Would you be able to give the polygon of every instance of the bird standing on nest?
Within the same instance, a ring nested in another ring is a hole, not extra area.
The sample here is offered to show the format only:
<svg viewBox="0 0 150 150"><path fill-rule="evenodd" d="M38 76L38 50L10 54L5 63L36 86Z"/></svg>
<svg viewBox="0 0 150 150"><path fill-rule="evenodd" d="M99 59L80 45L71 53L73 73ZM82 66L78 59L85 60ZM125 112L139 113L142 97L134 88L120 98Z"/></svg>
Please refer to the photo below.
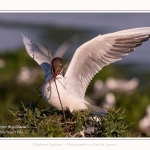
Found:
<svg viewBox="0 0 150 150"><path fill-rule="evenodd" d="M44 83L42 87L42 95L45 100L50 104L56 108L60 110L63 108L65 110L69 108L70 112L88 109L90 110L92 114L103 116L106 112L104 108L94 106L87 102L84 98L86 90L90 82L96 73L98 73L103 67L121 59L129 53L135 49L135 47L140 46L144 42L148 40L150 36L150 27L144 27L142 28L138 28L125 30L121 31L98 36L80 46L76 51L66 72L64 76L62 75L63 67L63 63L62 59L58 57L51 59L49 59L48 53L41 51L39 47L29 39L22 34L24 44L27 51L30 56L40 65L43 70L45 78ZM59 95L62 103L62 108L60 102ZM57 88L60 94L58 95Z"/></svg>

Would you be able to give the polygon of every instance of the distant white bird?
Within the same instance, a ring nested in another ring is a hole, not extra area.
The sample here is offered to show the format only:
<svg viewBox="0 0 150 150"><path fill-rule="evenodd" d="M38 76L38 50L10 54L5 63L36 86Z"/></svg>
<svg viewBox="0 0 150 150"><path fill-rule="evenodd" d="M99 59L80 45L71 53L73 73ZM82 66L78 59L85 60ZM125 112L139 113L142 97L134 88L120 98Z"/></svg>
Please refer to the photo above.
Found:
<svg viewBox="0 0 150 150"><path fill-rule="evenodd" d="M109 77L106 81L106 86L109 90L121 92L129 92L134 90L138 87L139 81L137 78L133 78L129 80L121 79L116 79L112 77Z"/></svg>
<svg viewBox="0 0 150 150"><path fill-rule="evenodd" d="M147 134L149 137L150 135L150 105L148 105L146 109L146 114L139 122L139 126L140 130Z"/></svg>
<svg viewBox="0 0 150 150"><path fill-rule="evenodd" d="M22 67L21 67L19 72L16 78L17 83L19 84L23 84L30 85L34 83L37 78L39 74L37 73L39 73L39 69L35 69L29 68L25 66L24 66Z"/></svg>
<svg viewBox="0 0 150 150"><path fill-rule="evenodd" d="M93 88L91 94L90 92L90 96L94 99L97 99L101 98L106 95L107 92L108 94L109 90L106 86L105 82L101 81L103 80L97 79L99 80L96 80L92 88Z"/></svg>
<svg viewBox="0 0 150 150"><path fill-rule="evenodd" d="M115 106L116 102L116 98L114 94L112 92L108 92L105 96L104 100L102 102L102 106L106 108L116 107Z"/></svg>
<svg viewBox="0 0 150 150"><path fill-rule="evenodd" d="M0 68L3 68L6 64L5 60L4 60L0 58Z"/></svg>
<svg viewBox="0 0 150 150"><path fill-rule="evenodd" d="M42 89L42 95L45 100L50 104L58 109L62 109L60 102L61 98L63 109L69 109L70 112L75 111L89 109L92 114L101 115L105 114L105 110L102 108L96 107L87 102L84 98L87 87L89 83L92 79L96 73L97 73L105 66L109 65L109 64L119 60L135 49L135 47L140 46L144 42L148 40L150 36L150 27L145 27L141 28L138 28L126 30L98 36L80 46L76 51L73 57L65 75L64 76L61 74L63 67L63 63L62 59L58 57L49 60L48 54L43 52L29 39L22 34L24 44L27 51L30 56L40 65L44 72L45 78L44 83ZM58 95L57 88L60 94ZM61 96L59 100L59 95Z"/></svg>

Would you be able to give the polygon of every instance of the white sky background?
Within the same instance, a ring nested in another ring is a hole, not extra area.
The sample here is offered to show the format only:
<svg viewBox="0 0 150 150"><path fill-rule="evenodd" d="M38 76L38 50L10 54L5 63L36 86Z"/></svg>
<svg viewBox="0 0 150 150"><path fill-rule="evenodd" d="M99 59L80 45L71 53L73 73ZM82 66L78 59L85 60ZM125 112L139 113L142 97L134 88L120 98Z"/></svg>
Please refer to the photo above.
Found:
<svg viewBox="0 0 150 150"><path fill-rule="evenodd" d="M0 0L1 1L0 10L6 11L17 10L24 11L28 10L30 11L37 10L60 11L75 11L79 10L83 11L84 10L88 11L93 10L103 10L107 11L112 10L114 11L119 10L130 10L128 11L135 10L137 11L142 10L148 10L150 9L149 4L149 0L23 0Z"/></svg>

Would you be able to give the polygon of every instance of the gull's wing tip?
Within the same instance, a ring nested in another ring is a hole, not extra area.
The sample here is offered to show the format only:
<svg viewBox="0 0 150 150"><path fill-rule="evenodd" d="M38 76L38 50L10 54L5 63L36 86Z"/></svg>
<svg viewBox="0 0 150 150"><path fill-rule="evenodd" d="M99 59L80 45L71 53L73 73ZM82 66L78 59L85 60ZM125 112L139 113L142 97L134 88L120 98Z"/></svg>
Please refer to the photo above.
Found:
<svg viewBox="0 0 150 150"><path fill-rule="evenodd" d="M25 36L22 32L21 35L23 39Z"/></svg>
<svg viewBox="0 0 150 150"><path fill-rule="evenodd" d="M24 45L25 44L33 44L33 42L27 37L23 34L21 32L21 36L23 40Z"/></svg>
<svg viewBox="0 0 150 150"><path fill-rule="evenodd" d="M27 41L28 38L22 33L21 32L21 36L23 40L23 42Z"/></svg>
<svg viewBox="0 0 150 150"><path fill-rule="evenodd" d="M23 38L24 41L24 39L29 40L28 36L27 38L23 33L21 33L21 37Z"/></svg>

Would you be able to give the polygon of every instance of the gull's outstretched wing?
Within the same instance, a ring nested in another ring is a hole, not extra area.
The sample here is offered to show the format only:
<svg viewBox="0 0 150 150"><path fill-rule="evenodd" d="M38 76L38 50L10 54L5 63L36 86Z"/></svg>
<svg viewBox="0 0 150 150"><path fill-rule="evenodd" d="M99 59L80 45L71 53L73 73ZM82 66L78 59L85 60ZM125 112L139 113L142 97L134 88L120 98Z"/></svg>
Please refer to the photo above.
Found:
<svg viewBox="0 0 150 150"><path fill-rule="evenodd" d="M65 41L65 42L61 44L55 53L53 57L53 58L58 57L62 58L63 56L70 47L77 42L78 42L79 38L79 36L77 35L72 36L70 39L69 39Z"/></svg>
<svg viewBox="0 0 150 150"><path fill-rule="evenodd" d="M37 45L37 46L45 55L49 57L50 61L51 61L53 57L52 56L51 51L50 53L50 49L45 48L44 46L39 43L34 41L35 45Z"/></svg>
<svg viewBox="0 0 150 150"><path fill-rule="evenodd" d="M23 42L24 44L28 54L40 65L44 73L44 76L47 77L47 76L52 74L51 69L50 61L48 56L41 51L37 45L25 36L22 34L21 33L23 40Z"/></svg>
<svg viewBox="0 0 150 150"><path fill-rule="evenodd" d="M135 47L140 46L143 42L148 40L150 36L150 27L145 27L141 28L138 28L126 30L121 31L103 35L100 35L87 42L79 47L76 51L65 75L65 85L68 90L77 96L84 98L85 92L89 83L92 79L96 73L97 73L105 66L109 65L109 64L119 60L135 49Z"/></svg>

